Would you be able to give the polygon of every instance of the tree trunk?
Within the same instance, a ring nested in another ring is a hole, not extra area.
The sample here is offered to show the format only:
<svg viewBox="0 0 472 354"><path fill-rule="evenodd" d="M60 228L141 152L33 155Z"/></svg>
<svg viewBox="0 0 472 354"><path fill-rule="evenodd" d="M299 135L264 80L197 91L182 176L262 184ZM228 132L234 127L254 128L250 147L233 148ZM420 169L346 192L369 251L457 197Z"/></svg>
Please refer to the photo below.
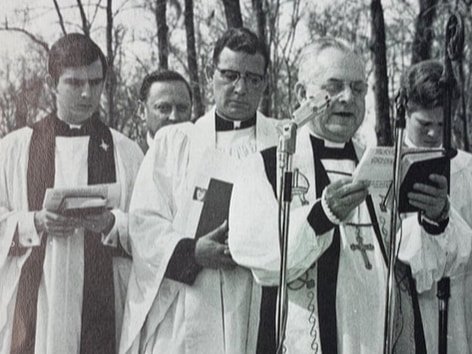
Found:
<svg viewBox="0 0 472 354"><path fill-rule="evenodd" d="M168 28L166 20L166 0L156 0L155 15L157 30L158 46L159 68L164 69L168 69Z"/></svg>
<svg viewBox="0 0 472 354"><path fill-rule="evenodd" d="M375 129L379 146L389 146L393 145L392 131L390 122L389 111L388 83L385 36L385 26L382 7L381 0L371 0L371 39L372 63L373 61L375 83L374 85L375 103L376 125Z"/></svg>
<svg viewBox="0 0 472 354"><path fill-rule="evenodd" d="M412 45L412 52L411 65L424 60L431 58L431 51L434 35L433 23L436 17L437 12L436 9L438 0L419 0L419 13L415 25L415 32Z"/></svg>
<svg viewBox="0 0 472 354"><path fill-rule="evenodd" d="M193 7L193 0L185 0L184 20L186 32L187 52L187 58L190 80L190 84L192 89L194 112L194 117L196 118L201 117L204 113L204 109L200 87L200 83L198 73L198 69L197 56L195 42L194 16Z"/></svg>
<svg viewBox="0 0 472 354"><path fill-rule="evenodd" d="M469 152L471 151L469 135L469 128L467 103L465 87L466 87L465 83L464 68L461 62L458 69L459 75L458 79L461 91L460 104L460 112L459 116L462 121L463 133L463 149ZM472 62L469 62L469 73L472 66Z"/></svg>
<svg viewBox="0 0 472 354"><path fill-rule="evenodd" d="M267 47L266 22L266 18L263 6L263 0L252 0L253 13L255 13L257 24L257 33L258 37L262 40ZM267 79L268 83L264 92L259 108L262 113L268 116L271 114L270 110L271 104L270 100L271 84L269 77L270 68L268 66L267 75Z"/></svg>
<svg viewBox="0 0 472 354"><path fill-rule="evenodd" d="M116 74L114 68L114 61L115 55L113 45L114 42L113 37L113 19L112 4L112 0L107 0L106 13L107 22L106 25L106 32L107 54L108 67L107 71L106 84L106 91L108 110L108 123L110 127L115 128L117 126L115 110L115 103L116 81Z"/></svg>
<svg viewBox="0 0 472 354"><path fill-rule="evenodd" d="M241 27L243 26L243 22L242 18L240 5L239 0L223 0L224 7L227 24L228 29L229 28L236 28Z"/></svg>

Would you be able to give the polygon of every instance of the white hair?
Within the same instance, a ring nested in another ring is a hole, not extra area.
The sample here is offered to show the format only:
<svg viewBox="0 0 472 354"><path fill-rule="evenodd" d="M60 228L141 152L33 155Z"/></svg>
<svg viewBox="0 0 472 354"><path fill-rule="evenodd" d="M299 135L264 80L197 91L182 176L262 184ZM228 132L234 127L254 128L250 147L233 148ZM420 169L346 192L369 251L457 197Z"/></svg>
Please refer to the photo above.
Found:
<svg viewBox="0 0 472 354"><path fill-rule="evenodd" d="M309 78L318 57L322 52L328 49L333 48L337 49L343 52L356 55L363 61L361 56L359 52L347 41L341 38L327 37L323 37L318 39L304 48L301 54L298 66L298 78L299 82L304 82Z"/></svg>

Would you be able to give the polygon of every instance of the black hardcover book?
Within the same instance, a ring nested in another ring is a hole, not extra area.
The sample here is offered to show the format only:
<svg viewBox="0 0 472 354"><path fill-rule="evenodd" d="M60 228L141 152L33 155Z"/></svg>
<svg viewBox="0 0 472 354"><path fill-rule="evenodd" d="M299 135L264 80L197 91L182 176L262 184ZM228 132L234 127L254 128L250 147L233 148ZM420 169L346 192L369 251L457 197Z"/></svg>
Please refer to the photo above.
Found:
<svg viewBox="0 0 472 354"><path fill-rule="evenodd" d="M433 185L433 182L429 178L430 174L446 175L446 170L448 159L442 152L429 153L414 152L416 153L406 153L403 158L402 163L402 175L404 176L400 187L399 210L402 213L419 211L419 209L409 204L408 199L408 193L413 192L413 185L416 183L420 183Z"/></svg>
<svg viewBox="0 0 472 354"><path fill-rule="evenodd" d="M201 213L195 236L196 239L212 231L221 225L224 221L228 219L230 202L233 184L216 179L211 178L209 184L208 188L205 194L203 203L204 203Z"/></svg>

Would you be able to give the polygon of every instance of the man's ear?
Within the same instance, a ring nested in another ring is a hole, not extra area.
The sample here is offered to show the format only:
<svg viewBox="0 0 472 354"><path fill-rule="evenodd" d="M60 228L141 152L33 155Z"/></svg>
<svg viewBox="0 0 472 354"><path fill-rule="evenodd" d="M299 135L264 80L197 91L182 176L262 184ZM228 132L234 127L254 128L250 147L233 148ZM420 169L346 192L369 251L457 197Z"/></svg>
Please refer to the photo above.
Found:
<svg viewBox="0 0 472 354"><path fill-rule="evenodd" d="M50 90L55 94L57 93L57 86L55 81L53 77L49 74L47 74L45 78L46 83Z"/></svg>
<svg viewBox="0 0 472 354"><path fill-rule="evenodd" d="M297 82L295 86L295 91L297 98L297 99L300 104L306 99L306 91L305 86L303 83L299 82Z"/></svg>

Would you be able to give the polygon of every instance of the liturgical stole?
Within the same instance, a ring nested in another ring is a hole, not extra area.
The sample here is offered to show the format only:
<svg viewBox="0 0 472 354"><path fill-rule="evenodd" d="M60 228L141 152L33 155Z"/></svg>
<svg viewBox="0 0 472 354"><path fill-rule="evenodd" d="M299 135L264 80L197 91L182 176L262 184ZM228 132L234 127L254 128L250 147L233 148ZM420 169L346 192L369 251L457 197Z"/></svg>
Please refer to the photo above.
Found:
<svg viewBox="0 0 472 354"><path fill-rule="evenodd" d="M115 183L116 177L113 141L110 129L100 121L97 113L84 123L80 129L72 129L54 114L50 115L33 125L33 131L30 144L27 177L28 205L30 211L41 210L46 189L54 187L55 169L55 136L90 136L88 150L88 184ZM80 353L116 353L115 320L115 308L112 259L116 249L104 246L101 241L101 235L84 230L84 279ZM38 292L42 276L46 245L48 234L43 234L40 246L32 248L32 252L24 264L21 272L14 315L11 354L33 354L35 349ZM25 254L26 249L20 249L17 255ZM107 145L107 150L100 147L103 143Z"/></svg>

